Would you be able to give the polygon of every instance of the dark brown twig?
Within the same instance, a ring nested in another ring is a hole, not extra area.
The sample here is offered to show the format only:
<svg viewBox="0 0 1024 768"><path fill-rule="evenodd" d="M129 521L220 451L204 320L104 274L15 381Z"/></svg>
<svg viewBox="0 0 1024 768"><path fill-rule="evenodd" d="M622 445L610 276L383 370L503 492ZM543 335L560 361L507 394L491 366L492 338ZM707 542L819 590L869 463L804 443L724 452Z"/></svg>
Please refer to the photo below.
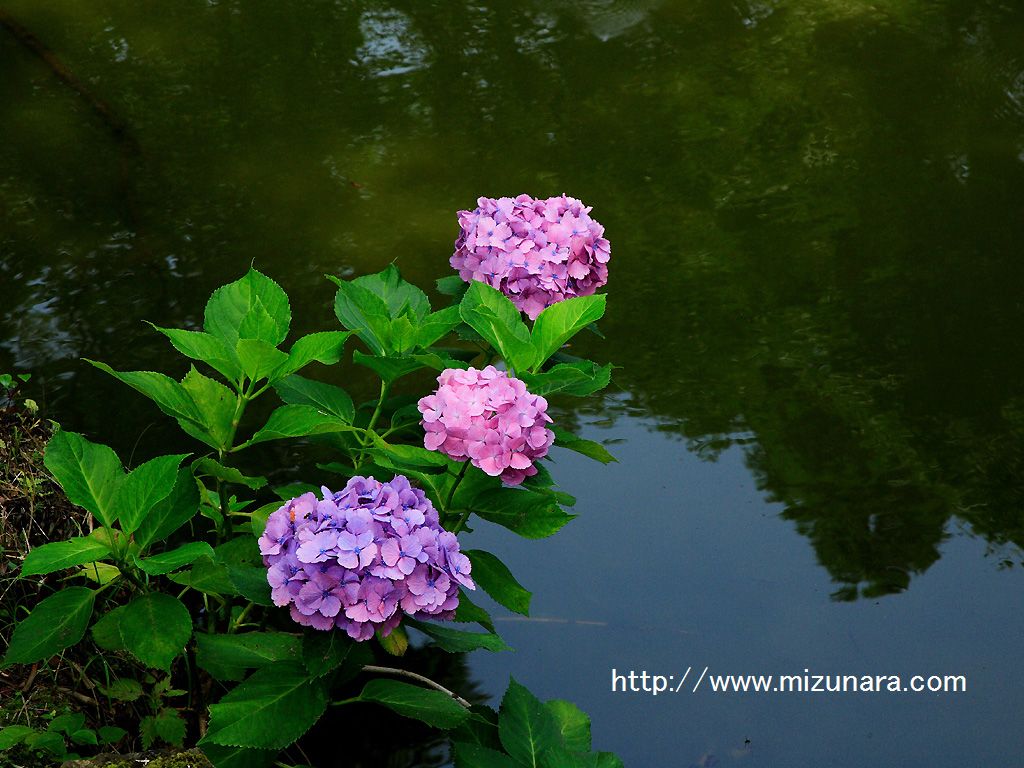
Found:
<svg viewBox="0 0 1024 768"><path fill-rule="evenodd" d="M16 20L5 9L0 9L0 27L4 28L22 45L45 63L54 75L83 98L110 129L118 141L133 153L138 153L139 149L138 144L128 130L126 123L118 116L109 103L94 93L65 65L63 61L34 34Z"/></svg>

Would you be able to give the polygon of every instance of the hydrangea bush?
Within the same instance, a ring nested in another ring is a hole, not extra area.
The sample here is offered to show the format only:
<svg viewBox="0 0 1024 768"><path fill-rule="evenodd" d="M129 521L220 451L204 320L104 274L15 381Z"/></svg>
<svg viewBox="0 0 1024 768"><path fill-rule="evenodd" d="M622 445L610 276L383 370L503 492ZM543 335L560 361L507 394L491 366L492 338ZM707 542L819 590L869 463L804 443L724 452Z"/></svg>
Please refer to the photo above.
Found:
<svg viewBox="0 0 1024 768"><path fill-rule="evenodd" d="M196 741L218 768L294 763L290 749L329 707L375 703L449 732L458 768L501 765L621 765L613 755L590 753L587 716L567 702L542 703L513 680L498 712L464 698L401 664L411 638L449 652L507 649L488 614L468 597L479 588L506 609L527 615L531 595L492 552L461 549L458 535L481 519L529 538L549 537L571 520L572 497L557 488L547 465L554 444L605 462L613 460L602 445L580 438L554 424L546 398L591 396L609 385L611 367L570 355L566 343L602 318L606 300L593 292L606 281L609 246L588 208L568 196L541 200L524 197L480 200L477 211L458 214L462 230L452 262L462 275L439 279L437 291L451 302L440 310L393 267L337 284L334 307L342 328L306 335L283 347L291 326L291 305L281 286L255 269L210 296L201 330L156 328L191 364L179 379L151 371L120 372L101 362L87 361L147 397L197 443L193 453L158 456L127 470L112 449L68 430L57 430L46 449L45 464L72 500L96 523L91 534L39 547L26 555L23 576L55 575L61 586L17 625L0 666L45 663L63 652L81 653L117 674L104 688L124 701L150 701L138 743ZM235 458L257 444L290 439L333 459L317 466L326 477L272 488L265 477L241 472ZM350 359L380 380L378 398L357 404L343 387L303 375L311 365L340 366L345 346L357 340ZM428 368L437 373L437 390L428 393L406 376ZM250 404L268 395L281 400L265 419L254 419ZM0 731L2 744L18 744L19 733ZM171 701L189 691L190 707ZM528 731L538 736L525 741L509 735Z"/></svg>

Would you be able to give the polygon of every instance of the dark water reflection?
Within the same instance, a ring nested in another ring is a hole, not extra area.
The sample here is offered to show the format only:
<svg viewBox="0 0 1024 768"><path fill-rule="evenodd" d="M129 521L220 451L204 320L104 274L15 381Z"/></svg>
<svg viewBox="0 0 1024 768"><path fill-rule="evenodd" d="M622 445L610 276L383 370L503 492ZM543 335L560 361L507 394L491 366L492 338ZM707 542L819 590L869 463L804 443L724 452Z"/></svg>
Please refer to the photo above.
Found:
<svg viewBox="0 0 1024 768"><path fill-rule="evenodd" d="M495 541L537 593L538 614L610 622L613 627L510 624L522 675L548 695L575 698L595 713L598 742L643 765L781 764L894 764L967 765L1019 751L1022 737L1002 715L1021 712L1017 652L999 637L1021 638L1019 562L1024 541L1024 354L1024 261L1024 9L1008 3L946 0L835 0L559 2L505 4L180 2L153 9L120 0L89 4L24 0L4 6L57 52L75 75L123 117L140 152L127 152L104 121L7 35L0 36L0 285L0 366L36 370L58 419L129 448L161 450L170 432L156 414L76 359L97 356L123 368L168 368L168 348L140 322L194 327L207 293L254 261L287 288L301 332L330 324L330 290L322 274L374 272L392 259L421 284L446 273L456 211L482 194L575 194L593 205L614 244L606 343L584 341L585 352L620 364L619 391L594 410L564 413L605 438L625 438L622 464L607 471L558 457L584 516L561 537L541 544ZM970 700L752 701L749 697L625 704L607 695L606 668L633 663L615 650L643 640L650 653L635 663L696 664L716 650L734 671L792 671L817 662L859 673L918 664L943 673L974 664L979 675ZM504 657L474 661L496 691L511 663ZM821 747L803 744L797 724L823 723ZM636 744L620 718L652 728L651 741ZM750 752L737 719L763 734ZM560 642L572 644L574 664L563 666Z"/></svg>

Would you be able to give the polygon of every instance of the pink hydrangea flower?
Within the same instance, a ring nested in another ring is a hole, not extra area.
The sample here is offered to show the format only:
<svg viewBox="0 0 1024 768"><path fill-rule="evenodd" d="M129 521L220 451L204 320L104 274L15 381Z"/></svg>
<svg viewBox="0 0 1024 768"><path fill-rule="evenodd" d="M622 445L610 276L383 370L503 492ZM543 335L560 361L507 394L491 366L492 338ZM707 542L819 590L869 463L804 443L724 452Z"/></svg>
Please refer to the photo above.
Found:
<svg viewBox="0 0 1024 768"><path fill-rule="evenodd" d="M554 433L544 425L552 421L546 412L548 402L542 397L530 394L523 382L492 366L482 369L445 369L437 379L439 386L435 394L419 399L418 408L423 417L421 423L425 430L424 445L427 449L439 451L456 460L468 460L491 476L500 476L505 483L515 485L522 483L524 479L537 473L534 460L545 456L554 439Z"/></svg>
<svg viewBox="0 0 1024 768"><path fill-rule="evenodd" d="M450 262L464 280L485 282L508 296L518 308L533 319L546 307L567 298L590 295L607 282L610 244L603 236L604 227L589 216L590 208L578 200L564 195L543 200L521 195L515 198L505 197L497 199L480 197L475 211L459 211L458 217L461 230Z"/></svg>
<svg viewBox="0 0 1024 768"><path fill-rule="evenodd" d="M368 640L378 631L387 636L398 625L403 615L435 619L451 619L457 606L459 585L474 590L470 560L460 552L457 537L441 528L437 512L421 490L413 488L400 474L386 484L370 478L353 477L341 492L333 493L324 488L322 501L310 492L290 501L271 514L259 542L275 606L288 607L295 622L321 630L342 629L355 640Z"/></svg>

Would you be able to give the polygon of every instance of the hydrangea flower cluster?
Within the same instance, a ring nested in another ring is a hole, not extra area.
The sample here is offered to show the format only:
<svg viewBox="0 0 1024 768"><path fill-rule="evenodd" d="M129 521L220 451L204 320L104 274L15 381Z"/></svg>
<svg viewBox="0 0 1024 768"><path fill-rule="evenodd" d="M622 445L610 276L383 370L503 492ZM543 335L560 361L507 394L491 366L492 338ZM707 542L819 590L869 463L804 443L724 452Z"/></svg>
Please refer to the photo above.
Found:
<svg viewBox="0 0 1024 768"><path fill-rule="evenodd" d="M292 619L301 624L325 631L337 627L359 642L371 638L378 629L385 636L398 626L403 615L418 618L451 619L458 604L458 585L474 589L469 558L460 552L457 536L441 529L437 512L421 490L412 488L407 478L399 475L386 484L369 477L353 477L341 492L333 493L324 487L322 501L311 492L290 500L271 514L259 542L276 606L289 606Z"/></svg>
<svg viewBox="0 0 1024 768"><path fill-rule="evenodd" d="M450 262L464 280L485 282L508 296L519 309L534 320L544 308L567 298L590 295L607 282L610 244L603 236L604 227L589 216L590 208L578 200L564 195L543 200L521 195L515 198L505 197L497 199L481 197L475 210L457 213L461 230Z"/></svg>
<svg viewBox="0 0 1024 768"><path fill-rule="evenodd" d="M445 369L437 379L439 386L436 392L419 400L418 409L422 415L421 425L425 428L424 447L439 451L456 460L470 459L473 464L491 476L500 476L505 483L516 485L538 472L532 461L546 455L554 439L554 433L544 425L553 420L546 414L547 402L543 397L530 394L523 382L492 366L482 369Z"/></svg>

